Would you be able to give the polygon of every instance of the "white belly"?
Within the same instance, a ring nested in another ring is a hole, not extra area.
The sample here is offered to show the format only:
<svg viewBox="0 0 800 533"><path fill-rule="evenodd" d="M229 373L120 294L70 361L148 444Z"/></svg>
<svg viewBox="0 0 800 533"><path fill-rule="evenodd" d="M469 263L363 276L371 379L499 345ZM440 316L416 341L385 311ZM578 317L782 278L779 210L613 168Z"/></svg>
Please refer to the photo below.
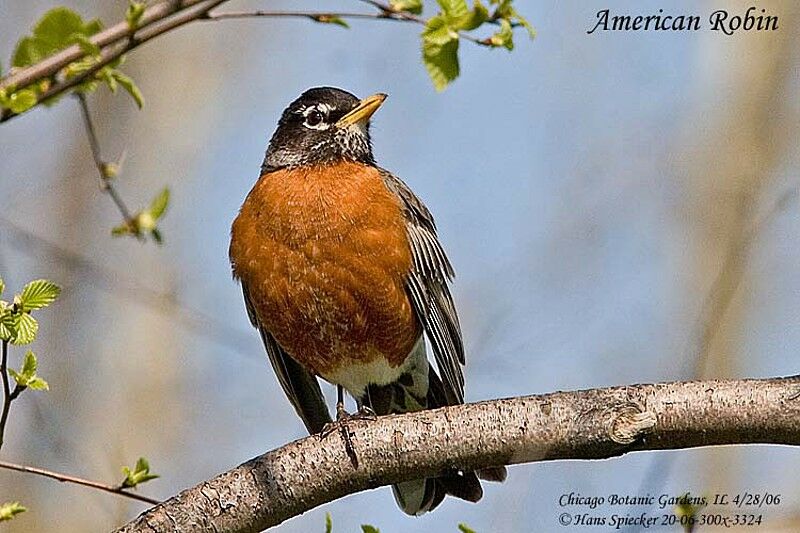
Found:
<svg viewBox="0 0 800 533"><path fill-rule="evenodd" d="M371 384L384 385L397 381L403 374L408 372L413 367L421 367L419 357L423 358L425 371L427 377L427 360L424 347L424 337L420 336L413 348L411 353L400 366L392 367L385 358L379 357L368 363L357 363L321 376L331 383L342 386L353 396L358 398L363 395L367 386Z"/></svg>

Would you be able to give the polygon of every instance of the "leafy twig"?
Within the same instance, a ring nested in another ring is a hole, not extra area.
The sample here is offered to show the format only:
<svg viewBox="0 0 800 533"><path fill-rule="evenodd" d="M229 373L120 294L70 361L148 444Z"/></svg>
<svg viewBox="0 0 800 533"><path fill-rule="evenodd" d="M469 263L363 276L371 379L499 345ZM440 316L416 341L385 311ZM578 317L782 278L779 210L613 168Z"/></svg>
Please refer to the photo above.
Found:
<svg viewBox="0 0 800 533"><path fill-rule="evenodd" d="M126 491L122 484L115 486L95 481L85 479L44 469L36 467L21 465L4 461L0 461L0 468L33 474L57 480L63 482L71 483L93 488L154 505L161 503L160 500L153 498Z"/></svg>
<svg viewBox="0 0 800 533"><path fill-rule="evenodd" d="M138 28L134 30L130 28L127 21L121 22L89 40L96 44L105 43L103 48L92 67L78 75L55 83L39 97L38 102L49 100L90 79L104 67L119 59L126 53L154 38L187 23L202 17L210 10L227 0L185 0L178 2L167 0L146 11ZM59 71L85 55L79 48L70 47L42 62L29 67L0 81L0 89L17 88L29 85L56 75ZM0 123L19 115L5 109L0 117ZM148 17L148 12L159 8L156 16Z"/></svg>

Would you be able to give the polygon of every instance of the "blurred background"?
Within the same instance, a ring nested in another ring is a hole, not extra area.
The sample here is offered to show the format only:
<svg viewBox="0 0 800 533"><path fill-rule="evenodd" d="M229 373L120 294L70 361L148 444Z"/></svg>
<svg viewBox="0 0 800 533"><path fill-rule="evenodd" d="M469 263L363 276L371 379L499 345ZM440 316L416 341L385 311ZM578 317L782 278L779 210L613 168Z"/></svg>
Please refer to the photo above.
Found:
<svg viewBox="0 0 800 533"><path fill-rule="evenodd" d="M147 97L142 112L125 96L101 90L89 99L106 159L128 153L117 187L131 206L143 206L166 184L172 189L172 204L162 224L164 246L109 237L120 216L100 190L76 101L66 99L52 109L40 109L0 126L0 273L11 291L40 276L63 285L62 299L41 315L42 333L34 346L50 393L26 393L14 405L1 458L113 483L121 481L120 467L145 455L161 478L140 487L143 494L163 498L305 434L268 365L258 336L249 324L227 260L229 226L258 173L266 144L282 109L306 88L337 85L361 96L384 91L391 97L372 121L376 159L405 180L432 209L458 276L454 289L466 336L468 401L660 380L780 376L797 373L800 344L800 201L798 4L789 0L758 3L779 19L779 31L725 35L715 32L597 32L587 36L599 9L646 15L658 11L707 15L718 8L743 13L750 2L542 2L515 0L539 32L534 42L519 32L513 54L461 43L461 77L443 93L435 94L419 58L418 26L387 21L354 21L350 30L298 20L200 21L155 40L129 55L125 68ZM800 456L795 448L754 446L636 454L605 461L564 461L511 467L505 485L490 485L478 506L449 499L434 513L413 520L395 508L389 488L357 494L307 513L275 528L282 533L324 531L325 512L331 512L335 532L354 532L367 522L386 532L453 531L463 521L481 533L557 530L560 495L731 493L743 490L784 494L781 506L764 512L764 530L800 531ZM108 531L144 510L142 503L29 475L0 471L0 501L19 500L31 510L3 527L8 531ZM0 2L0 56L6 66L16 42L48 8L63 4L109 24L121 19L127 2L90 0ZM370 10L358 2L233 2L228 9Z"/></svg>

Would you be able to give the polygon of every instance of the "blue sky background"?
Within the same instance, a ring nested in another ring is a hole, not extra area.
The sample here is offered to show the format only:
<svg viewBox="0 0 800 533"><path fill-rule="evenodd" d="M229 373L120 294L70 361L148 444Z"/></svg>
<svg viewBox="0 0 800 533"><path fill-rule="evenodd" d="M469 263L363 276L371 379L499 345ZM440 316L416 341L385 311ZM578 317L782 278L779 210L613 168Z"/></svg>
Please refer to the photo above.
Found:
<svg viewBox="0 0 800 533"><path fill-rule="evenodd" d="M534 42L518 33L514 53L461 44L461 77L441 95L434 92L419 58L418 27L385 21L355 21L350 30L298 20L258 20L197 23L150 43L129 57L126 70L138 80L148 102L140 113L125 96L91 98L107 158L128 151L119 189L132 205L142 205L167 183L174 197L163 225L164 247L108 237L119 216L98 189L76 103L67 100L0 126L0 217L63 249L61 254L43 253L5 223L0 225L0 272L11 289L41 275L65 284L64 299L42 318L42 336L36 347L52 393L23 398L15 407L3 458L108 480L119 478L119 467L145 454L162 477L141 491L162 498L303 435L303 429L282 394L247 318L227 261L229 226L256 177L267 141L283 108L307 87L336 85L362 96L385 91L390 97L372 121L376 160L403 178L435 213L442 240L458 273L453 292L461 314L467 349L467 399L472 400L689 377L692 358L688 351L704 298L720 266L727 228L713 214L738 188L705 179L698 160L713 170L735 157L724 141L750 131L731 119L769 108L769 132L753 128L752 138L777 148L769 164L760 165L754 213L762 216L785 190L797 187L798 54L796 4L760 3L782 17L779 34L725 36L715 33L587 33L598 9L645 14L658 10L706 15L733 2L517 2L516 6L538 29ZM416 520L399 513L387 488L354 495L312 511L275 529L282 532L323 531L325 512L331 512L336 532L357 531L360 523L371 523L386 531L455 531L459 521L481 532L556 530L560 494L637 494L654 458L675 456L668 473L651 493L769 491L787 494L782 507L764 513L775 524L800 513L797 452L777 446L637 454L611 460L556 462L512 467L505 485L488 485L480 505L447 500L436 512ZM734 299L731 323L722 331L725 362L714 366L710 377L760 377L797 373L800 301L799 204L791 201L759 232ZM31 508L9 531L106 529L137 514L142 507L81 489L0 472L0 500L20 499ZM731 108L749 88L737 84L743 72L762 63L773 38L787 51L777 68L780 87L748 109ZM6 66L18 35L55 2L38 1L0 4L0 56ZM231 2L230 8L367 10L361 3L343 2ZM106 22L119 18L125 2L68 1L84 16L103 11ZM93 266L66 262L64 250L76 253Z"/></svg>

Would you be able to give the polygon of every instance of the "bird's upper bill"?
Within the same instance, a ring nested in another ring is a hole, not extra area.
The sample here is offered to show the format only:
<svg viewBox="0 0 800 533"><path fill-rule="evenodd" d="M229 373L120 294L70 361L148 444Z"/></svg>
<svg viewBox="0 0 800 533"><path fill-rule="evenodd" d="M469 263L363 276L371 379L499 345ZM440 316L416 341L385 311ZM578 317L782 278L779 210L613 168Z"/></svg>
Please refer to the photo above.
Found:
<svg viewBox="0 0 800 533"><path fill-rule="evenodd" d="M355 124L362 124L367 122L383 103L388 96L384 93L376 93L360 101L358 105L337 121L335 125L340 128L349 126Z"/></svg>

